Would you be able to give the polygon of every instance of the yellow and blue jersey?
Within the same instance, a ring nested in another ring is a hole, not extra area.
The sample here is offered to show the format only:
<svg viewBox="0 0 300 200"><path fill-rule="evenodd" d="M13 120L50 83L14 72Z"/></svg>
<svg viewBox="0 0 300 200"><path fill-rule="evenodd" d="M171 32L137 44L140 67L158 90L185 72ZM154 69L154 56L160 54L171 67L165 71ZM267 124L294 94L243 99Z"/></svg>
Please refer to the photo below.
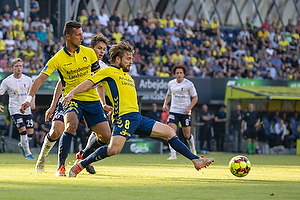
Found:
<svg viewBox="0 0 300 200"><path fill-rule="evenodd" d="M113 113L113 120L120 116L133 112L139 112L139 110L137 98L137 94L134 81L131 76L126 73L128 72L123 72L123 69L119 67L113 65L109 65L109 66L100 70L96 73L89 79L96 85L100 82L104 88L106 93L113 105L114 110Z"/></svg>
<svg viewBox="0 0 300 200"><path fill-rule="evenodd" d="M92 73L101 68L99 64L95 52L90 48L81 46L74 52L76 53L71 53L67 51L66 47L57 52L47 63L45 67L42 72L43 73L49 76L56 70L57 70L61 79L63 86L64 91L63 96L67 95L73 89L82 82L86 81L87 79L91 77ZM96 101L100 100L99 96L95 89L91 89L91 90L76 94L73 99L81 101Z"/></svg>

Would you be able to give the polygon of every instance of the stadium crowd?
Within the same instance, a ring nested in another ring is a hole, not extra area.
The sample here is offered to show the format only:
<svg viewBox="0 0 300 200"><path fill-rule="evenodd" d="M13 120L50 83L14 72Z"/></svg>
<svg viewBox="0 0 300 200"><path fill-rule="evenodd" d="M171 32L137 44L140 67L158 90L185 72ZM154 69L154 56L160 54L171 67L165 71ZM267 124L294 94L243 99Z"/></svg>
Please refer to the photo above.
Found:
<svg viewBox="0 0 300 200"><path fill-rule="evenodd" d="M178 63L184 64L188 70L188 77L196 77L207 78L211 77L220 78L226 77L235 78L247 78L281 80L300 80L300 45L299 41L300 27L300 18L297 24L293 24L291 18L286 26L279 26L274 22L270 23L267 18L261 27L255 27L251 21L250 17L247 17L242 27L237 30L228 30L221 28L216 16L210 23L202 12L200 20L195 22L190 14L183 20L179 12L174 19L168 14L162 19L158 11L152 18L152 13L137 13L137 18L128 21L125 16L119 16L115 10L110 18L101 8L98 16L93 8L88 15L87 10L83 9L77 19L83 25L83 45L88 46L94 34L103 34L109 39L111 44L117 43L123 40L127 40L135 47L134 62L131 69L131 75L136 76L146 75L150 76L169 77L173 66ZM6 4L0 14L0 72L11 72L10 62L15 58L19 57L24 60L24 73L37 73L44 67L46 62L60 49L64 46L64 37L54 38L54 28L48 17L41 19L36 15L25 16L21 6L12 11Z"/></svg>

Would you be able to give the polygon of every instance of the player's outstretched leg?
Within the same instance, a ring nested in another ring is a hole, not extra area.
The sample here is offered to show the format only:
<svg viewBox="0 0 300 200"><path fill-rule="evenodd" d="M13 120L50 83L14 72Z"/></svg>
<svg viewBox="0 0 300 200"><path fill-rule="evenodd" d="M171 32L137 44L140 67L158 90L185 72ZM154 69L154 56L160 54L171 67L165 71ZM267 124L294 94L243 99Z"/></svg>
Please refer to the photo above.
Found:
<svg viewBox="0 0 300 200"><path fill-rule="evenodd" d="M21 150L24 157L29 160L33 160L35 159L32 154L29 148L29 145L27 133L28 132L24 131L20 133L20 143L19 141L18 145Z"/></svg>
<svg viewBox="0 0 300 200"><path fill-rule="evenodd" d="M175 136L168 141L171 146L178 152L182 154L184 156L189 159L193 162L196 169L199 170L204 167L205 167L209 166L213 161L214 163L214 158L205 158L204 156L198 157L198 156L193 154L185 144L181 142L177 136Z"/></svg>
<svg viewBox="0 0 300 200"><path fill-rule="evenodd" d="M46 158L48 155L51 149L52 149L56 142L56 140L52 140L50 137L49 133L48 133L45 138L42 146L41 151L38 158L36 163L35 170L37 172L44 172Z"/></svg>

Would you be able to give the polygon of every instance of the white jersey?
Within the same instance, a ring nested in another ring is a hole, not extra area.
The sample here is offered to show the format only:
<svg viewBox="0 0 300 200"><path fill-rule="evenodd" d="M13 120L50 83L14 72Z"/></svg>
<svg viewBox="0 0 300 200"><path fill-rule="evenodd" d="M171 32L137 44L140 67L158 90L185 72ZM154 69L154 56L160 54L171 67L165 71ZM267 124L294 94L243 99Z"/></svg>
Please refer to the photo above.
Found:
<svg viewBox="0 0 300 200"><path fill-rule="evenodd" d="M184 78L184 80L180 83L178 83L176 79L169 81L168 85L168 89L167 94L170 95L171 95L171 101L170 112L181 114L184 114L184 109L186 109L191 103L191 97L193 97L197 96L197 93L193 83L189 80ZM189 114L190 116L191 114L191 110Z"/></svg>
<svg viewBox="0 0 300 200"><path fill-rule="evenodd" d="M108 66L108 65L101 60L97 61L99 62L100 68L101 69L102 69Z"/></svg>
<svg viewBox="0 0 300 200"><path fill-rule="evenodd" d="M6 78L2 81L0 88L0 95L3 95L7 90L7 92L9 96L9 109L10 115L18 114L22 114L19 110L20 105L24 102L27 96L30 87L32 83L32 82L31 78L23 74L22 74L21 78L18 79L13 76L13 73ZM25 111L24 115L30 115L31 113L31 109L29 106Z"/></svg>

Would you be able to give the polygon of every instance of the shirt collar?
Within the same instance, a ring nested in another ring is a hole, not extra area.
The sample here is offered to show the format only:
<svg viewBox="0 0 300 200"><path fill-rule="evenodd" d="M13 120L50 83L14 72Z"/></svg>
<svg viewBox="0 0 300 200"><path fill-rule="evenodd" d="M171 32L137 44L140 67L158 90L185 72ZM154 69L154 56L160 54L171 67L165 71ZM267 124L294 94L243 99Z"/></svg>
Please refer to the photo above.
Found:
<svg viewBox="0 0 300 200"><path fill-rule="evenodd" d="M63 48L66 54L70 56L72 55L68 52L68 51L65 45L64 48ZM80 51L80 47L78 47L76 51L77 53L77 55Z"/></svg>

